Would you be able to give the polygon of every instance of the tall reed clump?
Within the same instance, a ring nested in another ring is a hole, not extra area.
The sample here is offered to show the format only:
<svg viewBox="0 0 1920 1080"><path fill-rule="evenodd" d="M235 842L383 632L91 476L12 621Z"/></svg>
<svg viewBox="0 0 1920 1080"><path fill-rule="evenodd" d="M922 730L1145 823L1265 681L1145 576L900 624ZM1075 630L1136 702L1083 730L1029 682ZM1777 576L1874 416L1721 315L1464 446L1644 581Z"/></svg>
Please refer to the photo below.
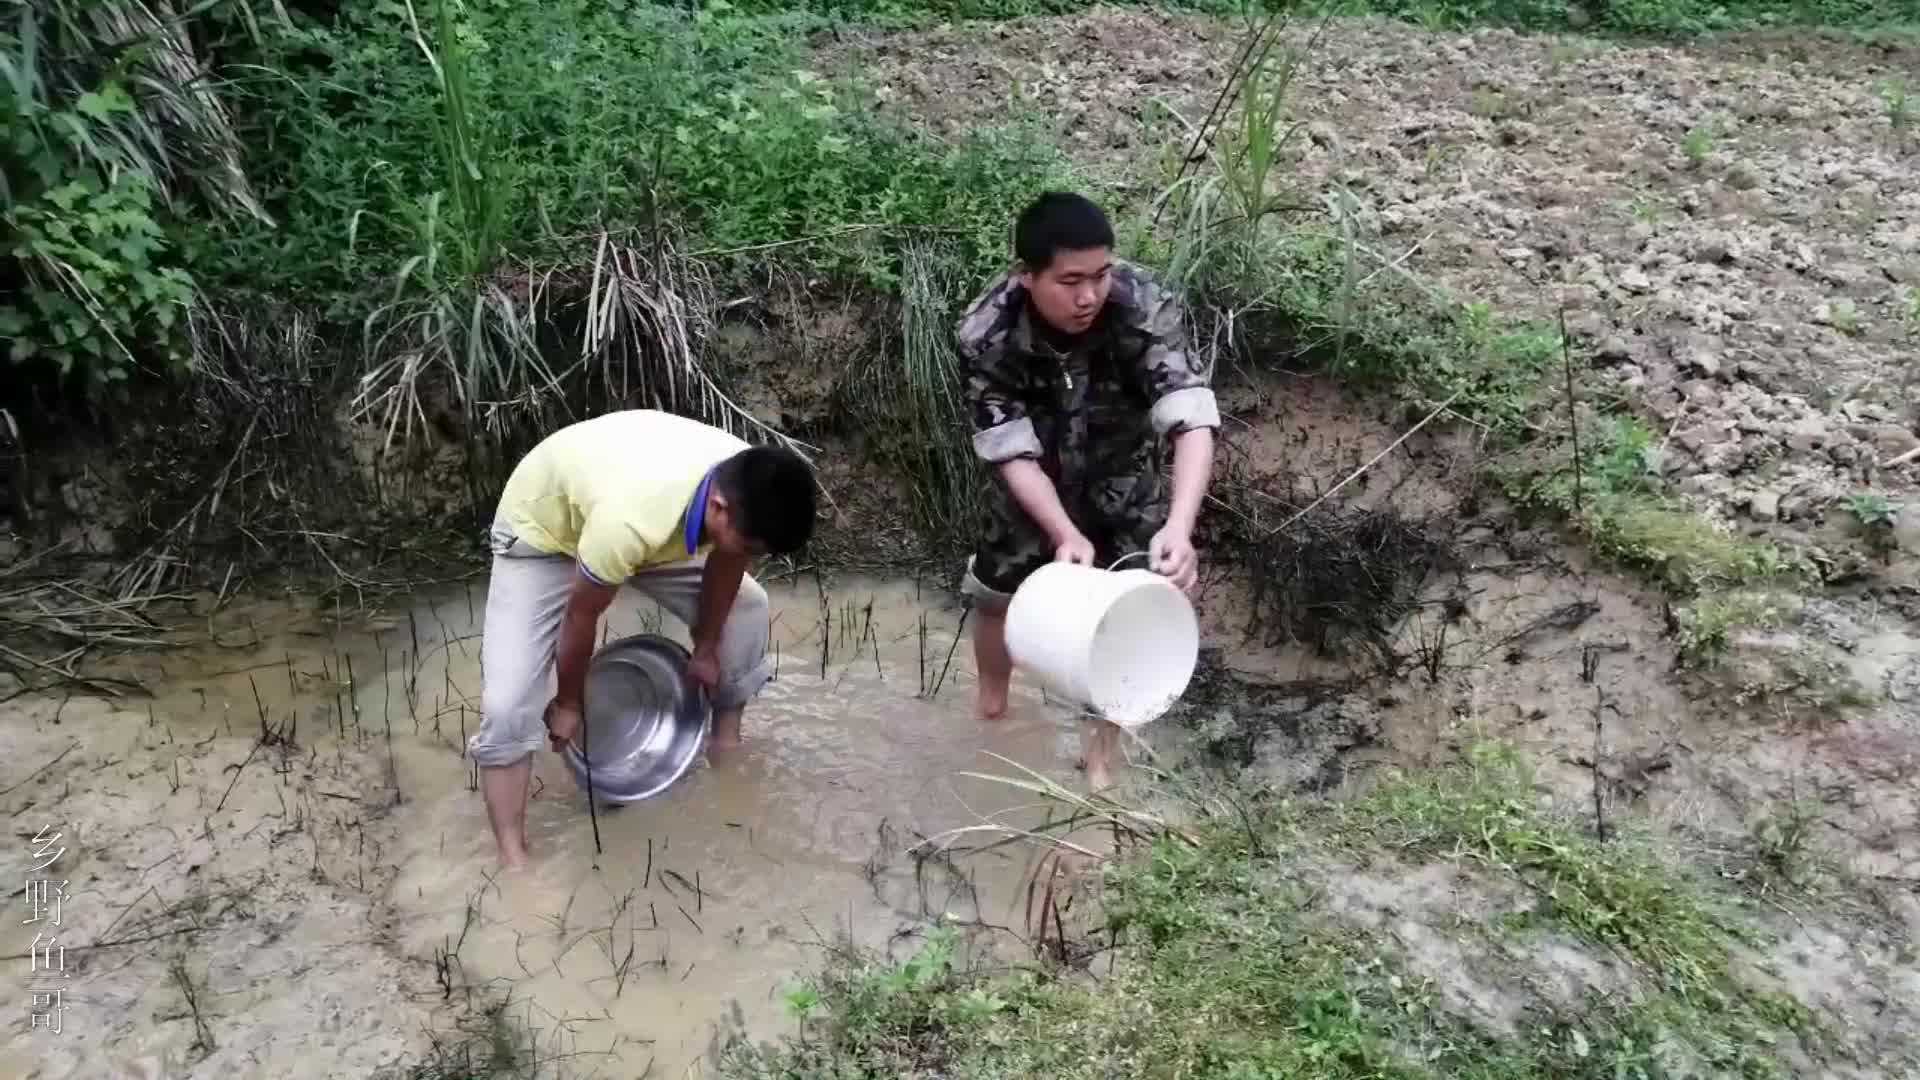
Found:
<svg viewBox="0 0 1920 1080"><path fill-rule="evenodd" d="M351 415L379 423L383 453L428 423L426 393L451 399L470 437L498 443L520 431L578 420L596 408L644 406L685 413L747 436L764 436L795 446L731 400L701 363L700 352L715 301L707 269L681 254L682 244L656 213L646 225L594 228L545 260L506 265L519 176L498 127L501 117L474 81L472 51L454 22L449 0L435 0L432 41L408 2L410 37L432 71L438 104L433 124L440 181L411 215L418 249L401 263L391 300L365 321L367 368L351 402Z"/></svg>
<svg viewBox="0 0 1920 1080"><path fill-rule="evenodd" d="M903 251L901 293L902 335L898 363L885 362L875 388L898 423L902 463L913 485L914 511L923 534L941 554L957 554L974 535L979 519L983 475L973 458L963 400L963 380L953 342L952 317L954 297L950 282L942 272L940 255L926 242L910 242Z"/></svg>

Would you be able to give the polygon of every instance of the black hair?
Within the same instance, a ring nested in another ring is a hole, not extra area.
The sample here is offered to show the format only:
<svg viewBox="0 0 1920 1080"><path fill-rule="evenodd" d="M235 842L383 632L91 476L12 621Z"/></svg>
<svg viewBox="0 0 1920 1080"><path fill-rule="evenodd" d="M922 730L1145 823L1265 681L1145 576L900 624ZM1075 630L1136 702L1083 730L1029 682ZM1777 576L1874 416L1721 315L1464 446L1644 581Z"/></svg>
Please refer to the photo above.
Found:
<svg viewBox="0 0 1920 1080"><path fill-rule="evenodd" d="M1014 242L1016 256L1026 270L1036 273L1044 271L1059 252L1114 247L1114 233L1108 218L1101 208L1086 197L1074 193L1053 191L1043 193L1022 212L1016 224Z"/></svg>
<svg viewBox="0 0 1920 1080"><path fill-rule="evenodd" d="M769 554L781 555L795 553L807 545L815 526L815 491L813 473L807 462L789 448L751 447L722 462L716 470L714 483L732 506L735 523L747 537L764 543Z"/></svg>

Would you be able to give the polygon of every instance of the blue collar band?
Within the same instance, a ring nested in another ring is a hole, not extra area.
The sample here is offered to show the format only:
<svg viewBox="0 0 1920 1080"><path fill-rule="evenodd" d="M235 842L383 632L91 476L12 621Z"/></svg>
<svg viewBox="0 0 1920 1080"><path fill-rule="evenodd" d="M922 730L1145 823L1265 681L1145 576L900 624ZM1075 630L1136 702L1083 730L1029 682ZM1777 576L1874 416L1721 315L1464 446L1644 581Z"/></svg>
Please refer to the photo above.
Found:
<svg viewBox="0 0 1920 1080"><path fill-rule="evenodd" d="M689 557L697 552L702 531L707 500L713 477L713 470L709 470L698 485L685 514L684 542Z"/></svg>

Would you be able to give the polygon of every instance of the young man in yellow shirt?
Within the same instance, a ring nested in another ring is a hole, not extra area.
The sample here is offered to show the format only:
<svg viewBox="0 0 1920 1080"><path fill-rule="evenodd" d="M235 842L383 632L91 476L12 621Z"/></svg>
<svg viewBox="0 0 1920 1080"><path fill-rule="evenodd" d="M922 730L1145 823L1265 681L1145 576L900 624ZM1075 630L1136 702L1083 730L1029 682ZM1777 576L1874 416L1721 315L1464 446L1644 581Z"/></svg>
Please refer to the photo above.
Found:
<svg viewBox="0 0 1920 1080"><path fill-rule="evenodd" d="M585 679L599 619L622 584L632 584L687 624L692 642L689 676L708 693L713 713L710 750L723 752L738 745L743 707L766 682L770 618L766 592L745 572L752 557L798 551L811 537L815 515L813 475L805 460L789 450L751 446L721 429L664 412L630 409L579 422L551 434L522 459L505 485L488 538L494 558L483 635L482 720L467 749L480 768L482 791L503 866L517 868L526 862L525 818L533 753L547 743L558 749L579 733Z"/></svg>

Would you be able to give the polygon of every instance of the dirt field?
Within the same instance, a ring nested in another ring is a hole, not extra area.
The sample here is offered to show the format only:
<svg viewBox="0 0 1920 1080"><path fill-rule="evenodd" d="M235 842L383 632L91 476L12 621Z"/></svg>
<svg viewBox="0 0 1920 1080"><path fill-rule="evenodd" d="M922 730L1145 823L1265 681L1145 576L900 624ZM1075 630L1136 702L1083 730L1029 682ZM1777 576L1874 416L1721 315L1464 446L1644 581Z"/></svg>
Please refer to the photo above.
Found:
<svg viewBox="0 0 1920 1080"><path fill-rule="evenodd" d="M1838 550L1858 544L1843 500L1870 489L1905 507L1895 531L1907 555L1920 554L1920 459L1883 469L1920 444L1920 402L1911 357L1920 329L1920 125L1895 123L1883 88L1920 68L1920 48L1861 45L1835 35L1733 38L1701 47L1639 47L1497 30L1439 35L1398 24L1340 20L1306 54L1290 95L1293 117L1308 127L1294 142L1293 188L1309 206L1336 184L1356 197L1379 245L1416 272L1500 310L1552 319L1564 305L1581 355L1606 371L1663 435L1658 467L1704 510L1740 527L1791 533ZM923 32L840 32L817 46L822 67L869 81L880 105L950 137L1016 109L1045 111L1077 161L1126 190L1155 192L1172 145L1185 148L1225 79L1246 28L1224 21L1128 10ZM1299 26L1289 40L1306 46L1314 28Z"/></svg>

